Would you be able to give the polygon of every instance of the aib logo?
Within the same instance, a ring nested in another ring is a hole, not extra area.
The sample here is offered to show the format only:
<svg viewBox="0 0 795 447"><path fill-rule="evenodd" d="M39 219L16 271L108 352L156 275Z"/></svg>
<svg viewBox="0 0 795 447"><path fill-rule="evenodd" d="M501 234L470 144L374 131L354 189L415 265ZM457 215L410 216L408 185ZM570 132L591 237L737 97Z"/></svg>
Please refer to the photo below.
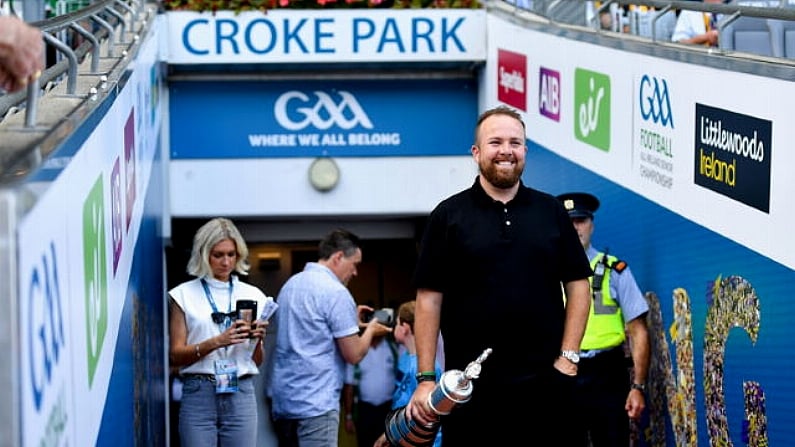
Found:
<svg viewBox="0 0 795 447"><path fill-rule="evenodd" d="M320 91L314 91L314 98L300 91L288 91L279 96L274 105L274 115L276 120L283 128L294 131L298 131L311 126L319 130L326 130L335 125L344 130L348 130L360 125L367 129L372 129L373 125L362 107L351 92L344 91L338 91L339 101L335 101L330 94Z"/></svg>
<svg viewBox="0 0 795 447"><path fill-rule="evenodd" d="M539 112L543 115L555 121L560 121L560 74L558 71L543 67L540 67L539 74Z"/></svg>
<svg viewBox="0 0 795 447"><path fill-rule="evenodd" d="M122 210L120 160L117 156L110 178L111 198L111 228L113 263L113 273L116 274L117 269L121 255L123 239L122 224Z"/></svg>
<svg viewBox="0 0 795 447"><path fill-rule="evenodd" d="M600 73L578 68L575 71L574 109L575 113L574 119L575 135L578 140L607 152L610 148L610 104L611 96L609 76Z"/></svg>
<svg viewBox="0 0 795 447"><path fill-rule="evenodd" d="M105 213L103 197L104 197L103 176L100 175L91 189L83 206L83 238L84 284L86 321L86 337L89 386L93 383L94 377L107 329L108 317L107 277L105 249L106 240L104 220Z"/></svg>
<svg viewBox="0 0 795 447"><path fill-rule="evenodd" d="M666 80L644 75L641 79L639 89L640 114L644 121L650 121L663 127L667 127L674 128L673 116L668 88Z"/></svg>

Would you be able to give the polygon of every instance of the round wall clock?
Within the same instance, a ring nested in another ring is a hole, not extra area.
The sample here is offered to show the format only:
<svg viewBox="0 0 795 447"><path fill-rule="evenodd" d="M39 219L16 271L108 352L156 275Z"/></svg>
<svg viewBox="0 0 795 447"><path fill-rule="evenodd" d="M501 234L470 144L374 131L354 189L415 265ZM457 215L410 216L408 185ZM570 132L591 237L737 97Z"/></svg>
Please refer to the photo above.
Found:
<svg viewBox="0 0 795 447"><path fill-rule="evenodd" d="M340 176L339 168L332 158L325 157L321 157L314 160L310 166L308 174L310 182L315 189L319 191L328 191L334 188L338 183Z"/></svg>

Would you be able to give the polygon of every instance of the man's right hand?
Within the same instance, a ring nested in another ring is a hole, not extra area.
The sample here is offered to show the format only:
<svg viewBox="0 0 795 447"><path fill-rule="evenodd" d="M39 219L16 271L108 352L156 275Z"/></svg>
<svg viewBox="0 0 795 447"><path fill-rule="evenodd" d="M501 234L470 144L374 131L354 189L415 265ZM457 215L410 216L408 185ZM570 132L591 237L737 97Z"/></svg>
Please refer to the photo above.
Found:
<svg viewBox="0 0 795 447"><path fill-rule="evenodd" d="M375 310L371 306L365 305L357 305L357 313L358 325L360 329L365 329L368 325L368 323L364 322L364 316L368 314L373 312Z"/></svg>
<svg viewBox="0 0 795 447"><path fill-rule="evenodd" d="M714 47L718 46L718 42L719 36L718 30L712 29L714 30L709 30L705 35L706 43L710 46Z"/></svg>
<svg viewBox="0 0 795 447"><path fill-rule="evenodd" d="M438 415L431 408L429 402L429 396L435 387L435 382L425 381L427 382L420 382L409 403L406 410L412 419L422 425L427 425L432 423L438 421Z"/></svg>
<svg viewBox="0 0 795 447"><path fill-rule="evenodd" d="M382 434L374 443L374 447L391 447L391 445L386 438L385 434Z"/></svg>
<svg viewBox="0 0 795 447"><path fill-rule="evenodd" d="M14 92L25 87L29 81L39 76L44 67L44 43L41 30L26 23L20 19L12 16L0 17L0 87L9 92Z"/></svg>
<svg viewBox="0 0 795 447"><path fill-rule="evenodd" d="M372 319L370 322L366 323L367 329L372 331L372 337L382 337L387 335L392 332L392 328L388 326L382 324L375 319Z"/></svg>

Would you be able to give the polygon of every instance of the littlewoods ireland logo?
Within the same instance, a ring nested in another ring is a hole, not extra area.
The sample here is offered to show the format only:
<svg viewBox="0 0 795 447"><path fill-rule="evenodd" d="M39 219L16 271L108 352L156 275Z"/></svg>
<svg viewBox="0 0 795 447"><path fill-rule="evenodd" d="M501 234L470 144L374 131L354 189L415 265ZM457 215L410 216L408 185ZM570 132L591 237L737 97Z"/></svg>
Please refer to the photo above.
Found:
<svg viewBox="0 0 795 447"><path fill-rule="evenodd" d="M108 313L107 292L107 275L105 249L104 201L103 176L100 174L83 205L83 238L84 280L86 323L86 337L89 387L92 385L107 328Z"/></svg>
<svg viewBox="0 0 795 447"><path fill-rule="evenodd" d="M574 131L577 139L585 143L607 152L610 148L610 80L609 76L599 73L577 68L575 74L574 109L575 113L574 122L575 127Z"/></svg>

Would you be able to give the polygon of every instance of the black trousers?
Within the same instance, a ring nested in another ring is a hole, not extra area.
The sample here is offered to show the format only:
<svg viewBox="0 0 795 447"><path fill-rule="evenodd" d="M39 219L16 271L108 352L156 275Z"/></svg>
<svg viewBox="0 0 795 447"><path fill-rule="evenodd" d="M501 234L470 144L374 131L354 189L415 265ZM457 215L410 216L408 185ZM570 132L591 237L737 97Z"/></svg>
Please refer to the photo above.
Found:
<svg viewBox="0 0 795 447"><path fill-rule="evenodd" d="M359 400L357 403L357 418L355 422L357 443L358 447L372 447L375 441L385 430L385 420L391 408L391 400L379 405L375 405Z"/></svg>
<svg viewBox="0 0 795 447"><path fill-rule="evenodd" d="M526 377L513 379L494 375L492 380L475 381L471 399L452 410L450 414L441 417L443 447L480 446L497 446L507 439L512 439L511 446L573 447L580 445L570 437L569 428L573 422L574 404L572 394L575 384L575 378L561 373L552 367L551 362L548 368Z"/></svg>
<svg viewBox="0 0 795 447"><path fill-rule="evenodd" d="M623 347L618 347L598 354L592 358L582 358L578 366L575 394L580 412L577 418L579 424L572 428L573 435L583 440L581 446L587 446L588 436L593 447L625 447L630 445L630 422L624 406L630 389L629 360L624 353Z"/></svg>

